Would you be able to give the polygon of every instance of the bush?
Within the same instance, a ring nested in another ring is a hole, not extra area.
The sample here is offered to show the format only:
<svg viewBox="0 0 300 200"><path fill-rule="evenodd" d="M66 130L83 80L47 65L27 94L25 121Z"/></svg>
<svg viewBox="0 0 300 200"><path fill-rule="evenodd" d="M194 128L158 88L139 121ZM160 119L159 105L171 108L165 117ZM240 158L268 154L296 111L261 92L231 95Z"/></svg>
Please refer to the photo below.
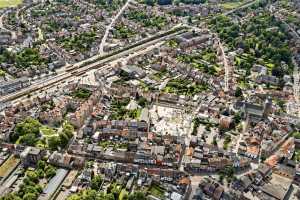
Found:
<svg viewBox="0 0 300 200"><path fill-rule="evenodd" d="M91 189L98 190L99 190L101 185L103 181L102 177L98 175L96 176L94 176L91 182Z"/></svg>
<svg viewBox="0 0 300 200"><path fill-rule="evenodd" d="M242 97L243 95L242 89L239 87L237 87L235 93L235 97Z"/></svg>
<svg viewBox="0 0 300 200"><path fill-rule="evenodd" d="M74 93L73 91L73 96L81 99L87 99L91 96L92 92L87 89L83 88L79 88L81 89L77 89Z"/></svg>
<svg viewBox="0 0 300 200"><path fill-rule="evenodd" d="M133 193L129 195L129 196L128 200L146 200L147 199L144 193L140 191L137 191Z"/></svg>
<svg viewBox="0 0 300 200"><path fill-rule="evenodd" d="M50 166L47 166L45 173L46 177L49 179L55 176L56 172L55 168L54 167L49 165Z"/></svg>
<svg viewBox="0 0 300 200"><path fill-rule="evenodd" d="M38 176L38 174L36 172L32 171L28 171L26 175L27 175L28 180L32 182L37 183L39 179Z"/></svg>
<svg viewBox="0 0 300 200"><path fill-rule="evenodd" d="M20 143L23 144L31 146L34 146L38 140L37 138L39 135L40 131L40 127L42 126L40 122L32 118L28 117L23 122L19 123L16 125L14 133L11 135L10 139L14 142L16 142L20 137Z"/></svg>
<svg viewBox="0 0 300 200"><path fill-rule="evenodd" d="M60 145L60 138L57 136L53 136L49 138L48 141L48 145L51 150L57 150Z"/></svg>

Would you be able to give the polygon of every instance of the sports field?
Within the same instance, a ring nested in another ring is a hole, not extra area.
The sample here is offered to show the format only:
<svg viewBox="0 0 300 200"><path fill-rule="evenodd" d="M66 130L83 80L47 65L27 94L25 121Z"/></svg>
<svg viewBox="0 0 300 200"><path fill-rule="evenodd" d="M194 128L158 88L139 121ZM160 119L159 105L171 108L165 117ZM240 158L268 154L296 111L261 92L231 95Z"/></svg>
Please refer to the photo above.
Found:
<svg viewBox="0 0 300 200"><path fill-rule="evenodd" d="M22 3L22 0L0 0L0 8L11 7L13 7L18 5Z"/></svg>

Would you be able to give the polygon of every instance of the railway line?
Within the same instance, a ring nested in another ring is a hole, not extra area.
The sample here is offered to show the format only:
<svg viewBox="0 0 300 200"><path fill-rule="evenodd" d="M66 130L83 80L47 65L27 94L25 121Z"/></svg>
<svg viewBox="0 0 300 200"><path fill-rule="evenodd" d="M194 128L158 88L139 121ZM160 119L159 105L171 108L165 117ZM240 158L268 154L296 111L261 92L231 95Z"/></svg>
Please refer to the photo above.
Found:
<svg viewBox="0 0 300 200"><path fill-rule="evenodd" d="M32 85L17 92L6 95L0 98L0 104L4 104L10 101L12 101L38 91L45 89L67 80L80 76L84 75L88 71L94 69L98 69L102 67L106 64L114 60L127 56L132 53L142 50L156 43L186 32L188 28L184 26L182 26L157 35L147 39L141 41L112 53L104 55L105 56L99 57L95 56L95 57L88 59L80 64L75 64L69 67L64 71L54 77L49 78L45 80L42 80Z"/></svg>
<svg viewBox="0 0 300 200"><path fill-rule="evenodd" d="M10 101L15 100L19 98L37 91L42 90L46 88L50 88L54 85L67 80L75 76L80 76L84 75L88 71L97 68L101 67L105 64L116 59L127 56L132 52L141 50L159 41L165 40L169 38L185 32L192 28L182 24L171 30L161 33L149 38L140 41L132 45L116 51L112 53L101 56L98 55L70 66L66 68L67 69L54 77L43 80L19 91L14 93L9 94L0 98L0 104L4 105ZM222 14L228 15L240 9L246 8L260 1L258 0L254 0L248 2L241 6Z"/></svg>

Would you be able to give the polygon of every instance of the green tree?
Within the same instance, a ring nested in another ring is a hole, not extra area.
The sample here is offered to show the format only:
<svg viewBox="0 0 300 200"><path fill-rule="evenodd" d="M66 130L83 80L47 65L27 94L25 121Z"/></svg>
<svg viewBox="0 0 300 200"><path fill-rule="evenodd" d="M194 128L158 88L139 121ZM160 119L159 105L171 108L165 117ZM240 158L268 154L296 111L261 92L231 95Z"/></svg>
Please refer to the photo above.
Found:
<svg viewBox="0 0 300 200"><path fill-rule="evenodd" d="M116 186L112 188L111 193L112 195L113 193L114 199L118 199L119 195L121 191L117 186Z"/></svg>
<svg viewBox="0 0 300 200"><path fill-rule="evenodd" d="M15 130L20 136L30 133L37 135L39 135L39 130L41 126L42 126L40 122L30 117L28 117L22 122L17 124Z"/></svg>
<svg viewBox="0 0 300 200"><path fill-rule="evenodd" d="M44 173L43 169L37 169L36 172L38 176L40 179L44 178Z"/></svg>
<svg viewBox="0 0 300 200"><path fill-rule="evenodd" d="M129 195L128 200L146 200L147 199L144 193L140 191L137 191Z"/></svg>
<svg viewBox="0 0 300 200"><path fill-rule="evenodd" d="M106 194L104 198L106 200L115 200L115 199L114 195L110 193L111 194Z"/></svg>
<svg viewBox="0 0 300 200"><path fill-rule="evenodd" d="M26 174L29 180L35 183L37 183L39 179L38 176L38 174L34 171L28 171Z"/></svg>
<svg viewBox="0 0 300 200"><path fill-rule="evenodd" d="M62 148L66 147L66 146L68 143L69 139L68 135L64 133L60 133L59 135L60 145Z"/></svg>
<svg viewBox="0 0 300 200"><path fill-rule="evenodd" d="M22 136L21 137L19 141L22 145L23 144L30 146L35 146L35 145L38 140L39 139L37 139L35 134L30 133Z"/></svg>
<svg viewBox="0 0 300 200"><path fill-rule="evenodd" d="M99 190L101 185L103 181L102 177L98 175L94 176L91 182L91 189L98 190Z"/></svg>
<svg viewBox="0 0 300 200"><path fill-rule="evenodd" d="M191 24L192 24L192 17L190 15L188 18L188 23Z"/></svg>
<svg viewBox="0 0 300 200"><path fill-rule="evenodd" d="M40 140L41 142L41 144L43 145L44 149L47 143L47 139L44 137Z"/></svg>
<svg viewBox="0 0 300 200"><path fill-rule="evenodd" d="M57 136L53 136L49 138L48 141L48 145L51 150L57 150L60 145L60 138Z"/></svg>
<svg viewBox="0 0 300 200"><path fill-rule="evenodd" d="M42 160L39 160L37 164L38 169L45 169L46 166L46 162Z"/></svg>
<svg viewBox="0 0 300 200"><path fill-rule="evenodd" d="M272 70L272 75L278 77L282 77L286 74L285 73L284 69L280 66L275 66Z"/></svg>
<svg viewBox="0 0 300 200"><path fill-rule="evenodd" d="M217 146L217 141L215 137L214 136L212 143L214 146Z"/></svg>
<svg viewBox="0 0 300 200"><path fill-rule="evenodd" d="M138 105L142 106L140 107L145 107L147 104L148 103L146 98L142 97L141 96L138 100Z"/></svg>
<svg viewBox="0 0 300 200"><path fill-rule="evenodd" d="M235 124L236 124L240 123L241 119L241 114L242 113L239 112L235 113L234 118L233 117Z"/></svg>
<svg viewBox="0 0 300 200"><path fill-rule="evenodd" d="M32 146L37 142L37 138L40 132L39 130L41 126L42 126L40 122L30 117L29 117L24 120L24 121L17 124L15 128L15 130L10 139L14 142L21 136L23 137L20 139L20 143Z"/></svg>
<svg viewBox="0 0 300 200"><path fill-rule="evenodd" d="M56 172L55 168L53 166L49 165L46 167L46 169L45 174L48 179L53 178L51 177L55 176Z"/></svg>
<svg viewBox="0 0 300 200"><path fill-rule="evenodd" d="M38 193L42 193L43 189L44 188L40 185L39 184L35 185L35 188Z"/></svg>
<svg viewBox="0 0 300 200"><path fill-rule="evenodd" d="M63 126L63 133L65 133L69 138L73 137L74 128L70 123L66 122Z"/></svg>
<svg viewBox="0 0 300 200"><path fill-rule="evenodd" d="M37 194L35 193L26 193L23 197L22 199L25 200L33 200L37 199Z"/></svg>
<svg viewBox="0 0 300 200"><path fill-rule="evenodd" d="M243 95L242 89L239 87L237 87L235 93L235 97L242 97Z"/></svg>
<svg viewBox="0 0 300 200"><path fill-rule="evenodd" d="M27 68L33 66L39 66L45 63L46 60L41 57L37 49L27 48L24 49L16 55L15 63L16 61L16 66L20 68Z"/></svg>
<svg viewBox="0 0 300 200"><path fill-rule="evenodd" d="M146 2L144 3L150 6L154 6L156 1L154 0L147 0L143 1Z"/></svg>
<svg viewBox="0 0 300 200"><path fill-rule="evenodd" d="M70 196L66 199L69 200L82 200L81 196L77 194L74 194Z"/></svg>
<svg viewBox="0 0 300 200"><path fill-rule="evenodd" d="M14 193L10 193L6 195L5 196L0 198L0 200L23 200Z"/></svg>

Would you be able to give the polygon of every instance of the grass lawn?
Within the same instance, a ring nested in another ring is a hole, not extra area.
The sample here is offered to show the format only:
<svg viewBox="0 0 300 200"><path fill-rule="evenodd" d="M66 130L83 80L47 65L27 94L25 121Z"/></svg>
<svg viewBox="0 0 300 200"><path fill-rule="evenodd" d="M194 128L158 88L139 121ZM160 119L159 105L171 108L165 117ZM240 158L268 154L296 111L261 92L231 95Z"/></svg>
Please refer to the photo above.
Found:
<svg viewBox="0 0 300 200"><path fill-rule="evenodd" d="M300 160L300 150L298 149L296 149L294 154L293 157L294 161L299 162Z"/></svg>
<svg viewBox="0 0 300 200"><path fill-rule="evenodd" d="M123 200L124 198L124 197L128 195L128 192L124 189L122 189L120 195L119 193L119 197L118 200Z"/></svg>
<svg viewBox="0 0 300 200"><path fill-rule="evenodd" d="M293 137L297 138L295 139L300 139L300 132L294 132L293 135Z"/></svg>
<svg viewBox="0 0 300 200"><path fill-rule="evenodd" d="M263 64L267 67L268 71L272 71L272 69L276 66L274 64L270 63L265 63Z"/></svg>
<svg viewBox="0 0 300 200"><path fill-rule="evenodd" d="M91 96L92 92L87 89L83 88L81 88L77 89L77 90L73 92L72 96L74 96L81 99L87 99Z"/></svg>
<svg viewBox="0 0 300 200"><path fill-rule="evenodd" d="M3 76L5 76L5 71L4 71L0 69L0 77Z"/></svg>
<svg viewBox="0 0 300 200"><path fill-rule="evenodd" d="M169 93L171 93L179 95L193 96L201 92L209 90L209 88L207 84L199 84L189 80L178 78L177 78L169 81L164 89L164 92Z"/></svg>
<svg viewBox="0 0 300 200"><path fill-rule="evenodd" d="M14 7L22 3L23 0L0 0L0 8L10 7Z"/></svg>
<svg viewBox="0 0 300 200"><path fill-rule="evenodd" d="M57 136L58 135L55 130L52 129L46 126L44 126L40 128L40 132L44 135L42 136L48 137Z"/></svg>
<svg viewBox="0 0 300 200"><path fill-rule="evenodd" d="M0 170L0 177L4 177L8 174L17 166L20 161L20 159L19 159L12 155L13 156L11 156L7 159L3 165L1 165Z"/></svg>
<svg viewBox="0 0 300 200"><path fill-rule="evenodd" d="M229 10L234 9L242 5L245 1L241 0L243 1L235 1L223 3L220 4L222 8L223 7L225 10Z"/></svg>

